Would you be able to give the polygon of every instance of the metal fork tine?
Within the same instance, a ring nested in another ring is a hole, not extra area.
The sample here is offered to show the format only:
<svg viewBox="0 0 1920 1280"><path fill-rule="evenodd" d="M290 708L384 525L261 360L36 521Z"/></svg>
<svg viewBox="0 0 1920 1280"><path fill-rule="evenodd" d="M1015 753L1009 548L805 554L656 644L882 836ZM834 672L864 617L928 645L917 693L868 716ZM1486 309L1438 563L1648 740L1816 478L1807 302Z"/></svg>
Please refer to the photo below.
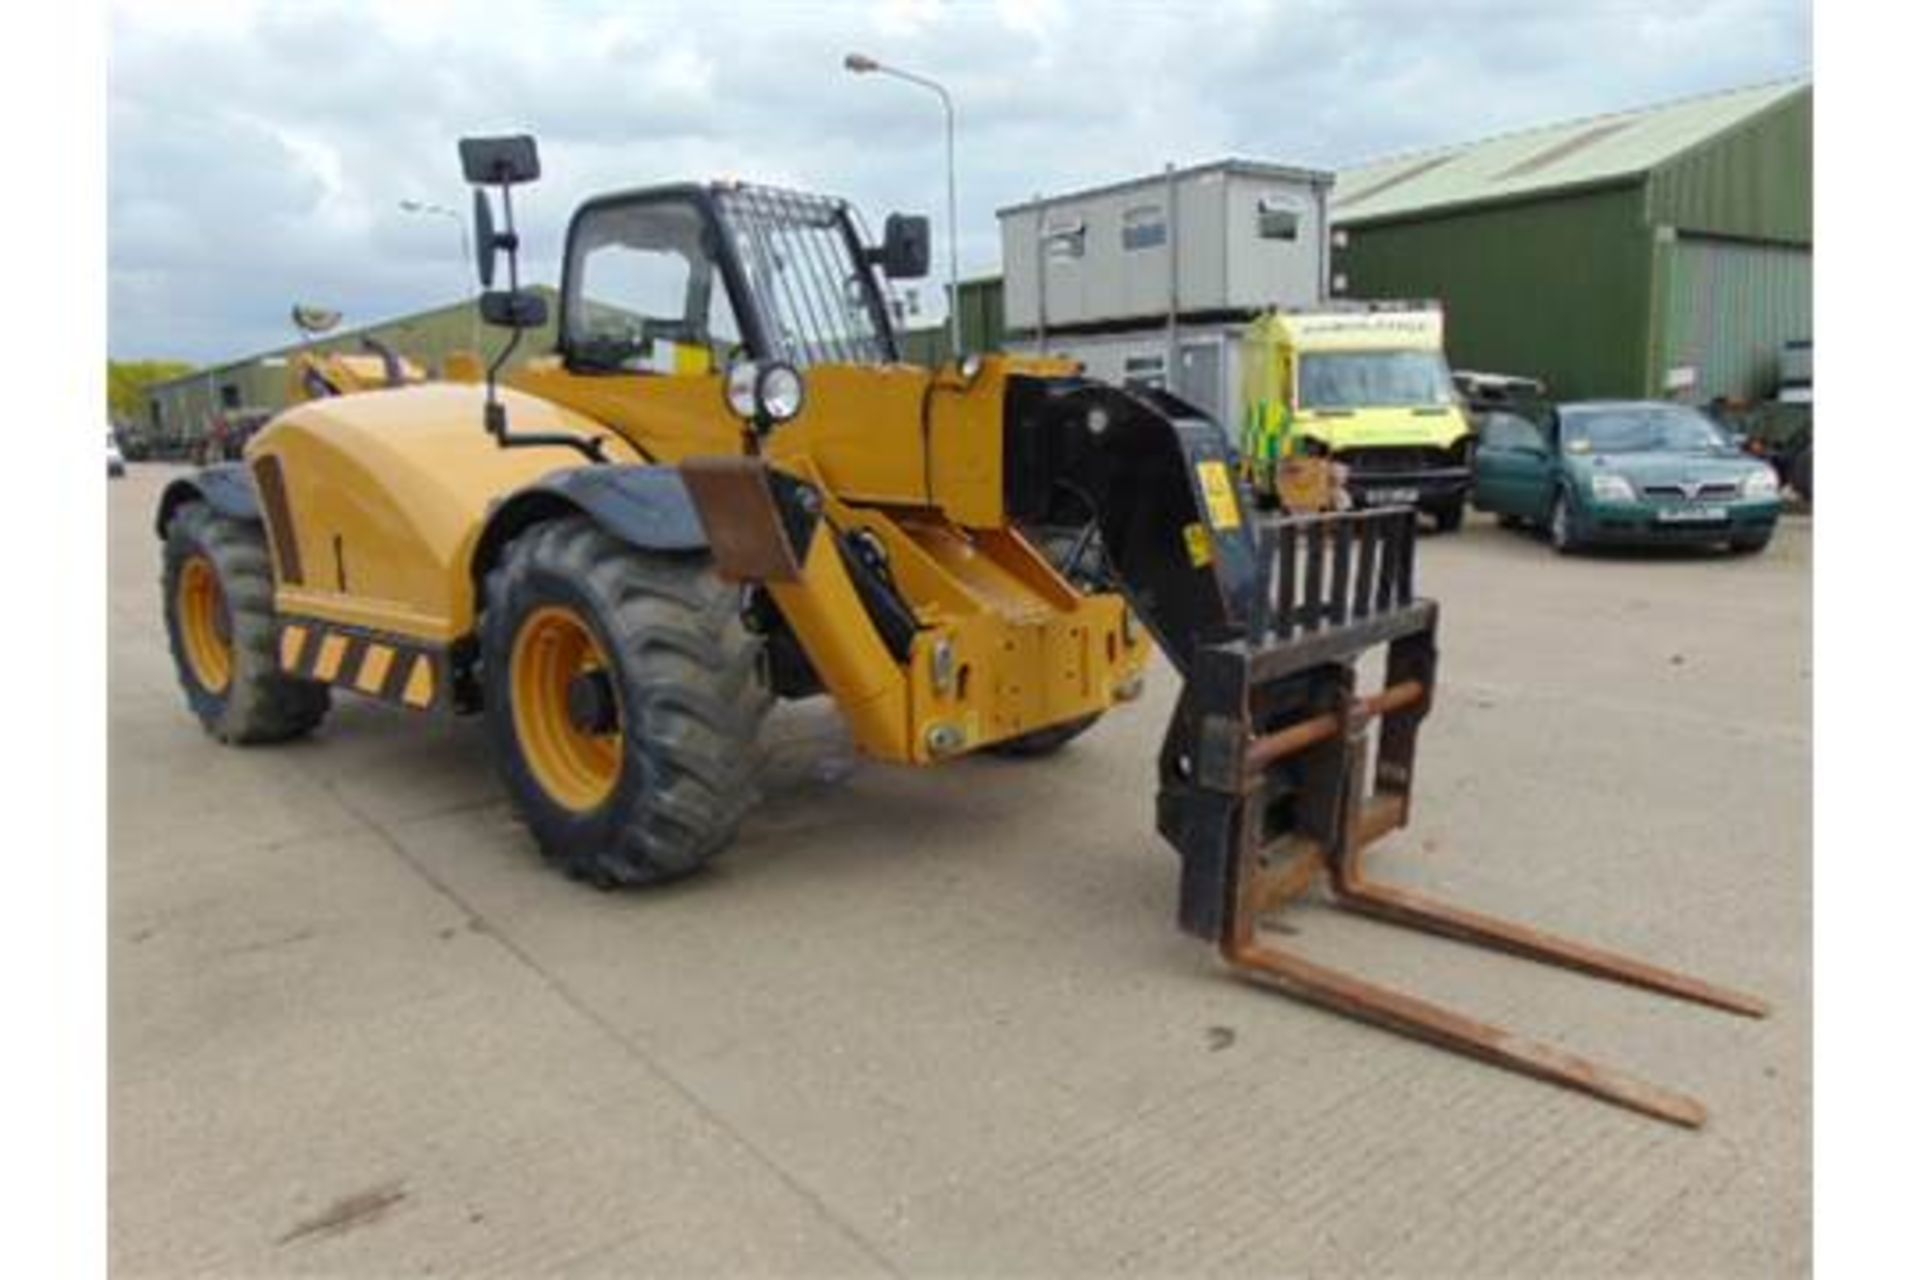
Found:
<svg viewBox="0 0 1920 1280"><path fill-rule="evenodd" d="M1649 1116L1691 1128L1701 1127L1707 1117L1704 1106L1694 1099L1439 1006L1314 963L1275 948L1257 943L1228 948L1225 956L1238 976L1276 989L1295 998L1502 1066L1580 1091Z"/></svg>
<svg viewBox="0 0 1920 1280"><path fill-rule="evenodd" d="M1344 907L1394 923L1501 950L1532 959L1747 1016L1764 1018L1771 1010L1764 1000L1626 956L1443 902L1412 891L1374 883L1336 868L1330 879L1336 902Z"/></svg>

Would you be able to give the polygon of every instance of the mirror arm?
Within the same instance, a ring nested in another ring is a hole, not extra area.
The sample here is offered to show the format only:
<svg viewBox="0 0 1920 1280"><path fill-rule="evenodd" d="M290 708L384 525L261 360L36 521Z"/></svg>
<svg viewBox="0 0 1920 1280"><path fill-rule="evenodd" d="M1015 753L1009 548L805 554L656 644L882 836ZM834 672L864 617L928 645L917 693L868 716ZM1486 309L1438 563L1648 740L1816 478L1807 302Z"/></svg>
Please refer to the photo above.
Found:
<svg viewBox="0 0 1920 1280"><path fill-rule="evenodd" d="M523 329L517 324L512 327L510 339L488 366L484 415L485 428L499 447L562 446L576 449L594 463L609 463L601 437L581 437L570 433L512 433L509 429L506 407L497 398L497 380L499 372L517 349L523 337ZM507 252L509 294L517 295L519 291L517 256L519 241L515 227L510 184L502 182L501 189L505 228L496 238L496 243Z"/></svg>

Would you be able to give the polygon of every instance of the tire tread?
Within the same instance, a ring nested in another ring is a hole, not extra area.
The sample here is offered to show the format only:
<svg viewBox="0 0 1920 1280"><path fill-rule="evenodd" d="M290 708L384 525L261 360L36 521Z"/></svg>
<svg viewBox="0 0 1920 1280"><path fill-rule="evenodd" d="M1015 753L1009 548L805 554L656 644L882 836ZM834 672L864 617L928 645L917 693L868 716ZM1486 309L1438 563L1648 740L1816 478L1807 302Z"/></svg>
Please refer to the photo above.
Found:
<svg viewBox="0 0 1920 1280"><path fill-rule="evenodd" d="M696 871L731 842L757 796L759 727L772 701L760 671L761 645L741 621L739 590L718 580L706 556L646 553L614 539L586 517L569 517L538 525L512 542L487 578L483 662L496 750L545 855L571 876L605 887L658 883ZM569 815L549 803L519 756L513 734L507 671L514 626L530 609L552 601L555 584L568 584L591 622L610 646L629 720L621 780L591 821Z"/></svg>

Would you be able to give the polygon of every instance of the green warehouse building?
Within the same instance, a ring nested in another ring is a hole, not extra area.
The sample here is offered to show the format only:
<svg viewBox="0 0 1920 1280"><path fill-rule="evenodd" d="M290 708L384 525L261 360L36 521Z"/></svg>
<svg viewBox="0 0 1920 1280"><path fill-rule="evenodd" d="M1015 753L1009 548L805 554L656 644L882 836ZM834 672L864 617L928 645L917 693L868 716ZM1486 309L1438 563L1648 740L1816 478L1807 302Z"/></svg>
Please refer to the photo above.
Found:
<svg viewBox="0 0 1920 1280"><path fill-rule="evenodd" d="M1735 90L1635 111L1543 127L1348 169L1339 174L1332 202L1334 294L1354 298L1434 298L1446 306L1448 356L1454 367L1544 377L1556 398L1668 395L1702 404L1718 396L1762 398L1776 389L1781 344L1812 337L1812 86L1806 79Z"/></svg>
<svg viewBox="0 0 1920 1280"><path fill-rule="evenodd" d="M506 343L504 331L480 325L476 305L469 301L327 334L308 343L302 341L209 367L148 387L145 420L134 428L148 448L165 456L187 453L204 437L214 419L226 413L283 409L290 401L290 363L302 351L355 354L363 351L362 340L371 337L433 374L441 371L449 354L476 350L489 358ZM556 338L557 294L549 286L529 286L546 297L550 315L545 327L527 332L516 353L512 366L552 351Z"/></svg>

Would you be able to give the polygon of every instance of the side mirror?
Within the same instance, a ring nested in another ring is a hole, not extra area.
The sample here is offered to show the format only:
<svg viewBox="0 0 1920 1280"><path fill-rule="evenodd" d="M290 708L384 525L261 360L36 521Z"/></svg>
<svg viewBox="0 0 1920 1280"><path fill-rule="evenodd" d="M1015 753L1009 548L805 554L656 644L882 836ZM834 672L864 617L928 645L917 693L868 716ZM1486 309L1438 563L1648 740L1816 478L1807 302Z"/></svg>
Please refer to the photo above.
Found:
<svg viewBox="0 0 1920 1280"><path fill-rule="evenodd" d="M458 146L464 174L469 183L477 185L512 185L534 181L540 177L540 167L535 140L530 134L460 139Z"/></svg>
<svg viewBox="0 0 1920 1280"><path fill-rule="evenodd" d="M497 256L500 245L494 224L491 200L483 187L476 186L473 191L472 212L473 239L477 273L483 289L492 287Z"/></svg>
<svg viewBox="0 0 1920 1280"><path fill-rule="evenodd" d="M484 321L490 325L518 330L539 328L547 322L548 310L545 298L530 290L489 290L482 294L480 300L480 312Z"/></svg>
<svg viewBox="0 0 1920 1280"><path fill-rule="evenodd" d="M484 290L492 285L498 251L505 250L511 258L519 246L513 223L511 186L533 181L541 175L536 143L530 134L459 139L458 148L465 179L474 186L472 213L477 274ZM491 200L484 188L488 185L500 186L507 224L504 232L495 230Z"/></svg>
<svg viewBox="0 0 1920 1280"><path fill-rule="evenodd" d="M925 216L894 213L887 217L884 227L884 239L877 251L869 250L870 259L877 261L885 275L892 279L912 279L924 277L928 274L931 252L930 222Z"/></svg>

